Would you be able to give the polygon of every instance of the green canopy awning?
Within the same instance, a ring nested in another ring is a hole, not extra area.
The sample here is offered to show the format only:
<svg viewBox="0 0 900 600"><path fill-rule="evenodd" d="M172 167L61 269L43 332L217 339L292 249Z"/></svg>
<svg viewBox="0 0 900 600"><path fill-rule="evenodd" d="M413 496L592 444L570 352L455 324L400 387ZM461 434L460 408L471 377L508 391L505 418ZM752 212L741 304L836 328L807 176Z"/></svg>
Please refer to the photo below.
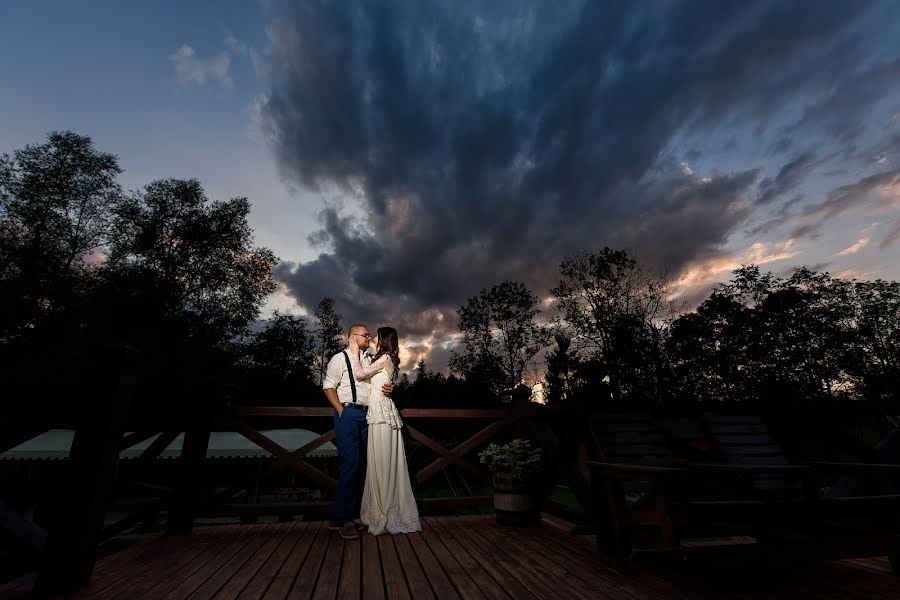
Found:
<svg viewBox="0 0 900 600"><path fill-rule="evenodd" d="M54 429L45 432L11 449L0 455L0 460L58 460L68 458L74 435L72 430ZM207 458L228 458L267 457L272 455L237 432L211 432L207 454ZM318 437L317 433L302 429L276 429L261 432L282 447L290 451L300 448ZM120 459L131 459L139 457L156 439L157 435L122 451L120 455ZM184 437L181 432L158 457L162 458L174 458L180 456ZM313 457L333 457L337 455L336 448L333 443L327 442L306 455Z"/></svg>

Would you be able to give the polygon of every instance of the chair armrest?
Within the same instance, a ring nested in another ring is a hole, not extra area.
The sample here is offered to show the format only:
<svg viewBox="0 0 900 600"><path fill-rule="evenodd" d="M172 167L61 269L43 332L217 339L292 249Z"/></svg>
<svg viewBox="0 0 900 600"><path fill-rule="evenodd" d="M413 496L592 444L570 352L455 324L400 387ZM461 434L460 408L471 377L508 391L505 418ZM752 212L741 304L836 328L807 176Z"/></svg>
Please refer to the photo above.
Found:
<svg viewBox="0 0 900 600"><path fill-rule="evenodd" d="M685 468L625 464L588 461L588 465L592 472L596 472L603 477L610 479L642 481L651 481L667 477L676 476L686 472Z"/></svg>
<svg viewBox="0 0 900 600"><path fill-rule="evenodd" d="M810 467L821 470L840 471L847 473L856 472L873 472L896 473L900 474L900 464L870 463L855 463L833 462L816 462L810 464Z"/></svg>
<svg viewBox="0 0 900 600"><path fill-rule="evenodd" d="M704 471L759 474L762 473L781 473L801 475L810 471L812 467L805 465L781 465L777 464L769 465L752 465L721 463L688 463L687 470Z"/></svg>

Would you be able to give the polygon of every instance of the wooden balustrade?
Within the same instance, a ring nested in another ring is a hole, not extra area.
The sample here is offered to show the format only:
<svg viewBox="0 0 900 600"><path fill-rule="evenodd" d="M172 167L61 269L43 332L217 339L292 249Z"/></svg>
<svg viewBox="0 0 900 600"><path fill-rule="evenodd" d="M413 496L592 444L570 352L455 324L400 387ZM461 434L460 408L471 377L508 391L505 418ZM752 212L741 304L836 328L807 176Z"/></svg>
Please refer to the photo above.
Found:
<svg viewBox="0 0 900 600"><path fill-rule="evenodd" d="M74 589L89 580L97 542L134 526L162 511L168 511L168 533L190 533L196 516L231 515L301 514L307 518L322 518L328 515L330 502L247 503L236 498L237 494L288 470L330 495L337 482L310 459L310 454L336 437L330 422L334 409L327 407L222 406L221 387L209 382L198 396L199 401L182 414L167 414L154 426L124 435L135 376L134 355L126 350L121 377L107 403L97 404L98 413L79 423L64 495L57 500L76 511L68 521L79 526L49 528L35 593L49 595ZM401 411L412 445L434 455L411 474L415 487L430 484L449 468L485 483L492 479L489 472L472 454L489 442L503 436L529 436L541 445L552 464L560 447L572 443L571 439L547 445L548 436L553 436L550 420L564 425L562 436L569 436L574 423L580 418L575 405L539 406L520 398L507 407L486 409L444 408L406 408ZM211 431L236 431L274 457L256 474L213 494L203 476ZM297 418L323 421L317 437L299 448L289 450L267 436L257 423L262 420L269 424L285 419L294 427ZM158 499L113 524L102 527L110 496L114 490L150 489ZM162 485L141 482L139 472L152 464L182 431L185 435L181 457L170 465L175 468L172 481ZM477 495L465 484L467 495L419 499L421 511L430 513L491 506L493 496ZM118 452L155 436L154 440L138 459L128 462L133 482L116 477ZM472 431L457 436L453 442L440 441L447 438L433 433L435 422L473 422Z"/></svg>
<svg viewBox="0 0 900 600"><path fill-rule="evenodd" d="M432 452L436 457L410 476L418 487L425 484L451 466L483 482L490 482L491 474L471 456L472 452L505 433L517 434L533 438L541 444L546 456L558 450L544 443L547 436L547 420L560 418L571 421L579 419L575 405L544 406L528 403L526 399L515 402L510 407L493 409L404 408L401 413L411 440ZM261 505L233 503L234 496L253 485L286 470L292 470L325 491L333 491L336 481L306 459L312 451L335 438L335 431L331 427L303 447L290 451L282 447L251 424L251 419L304 418L332 418L334 409L327 407L285 407L237 406L226 408L224 423L228 429L236 431L274 456L275 461L266 466L256 479L231 486L215 495L206 509L210 514L236 513L267 514L288 512L314 516L326 515L328 503L290 503ZM449 447L423 432L420 424L434 419L451 420L478 420L490 422L461 442ZM491 505L492 496L465 495L448 498L427 498L418 500L424 511L440 511ZM566 515L572 517L570 509Z"/></svg>

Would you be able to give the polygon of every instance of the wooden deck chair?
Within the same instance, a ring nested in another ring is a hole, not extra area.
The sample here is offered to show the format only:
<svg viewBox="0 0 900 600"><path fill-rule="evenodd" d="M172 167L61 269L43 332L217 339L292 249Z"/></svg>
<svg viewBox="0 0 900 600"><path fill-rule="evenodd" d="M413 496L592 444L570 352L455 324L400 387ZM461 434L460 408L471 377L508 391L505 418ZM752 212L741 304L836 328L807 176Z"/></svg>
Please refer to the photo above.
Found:
<svg viewBox="0 0 900 600"><path fill-rule="evenodd" d="M790 465L781 448L759 416L730 416L707 413L701 419L721 460L729 465L747 468L729 470L729 474L738 476L733 480L743 498L788 501L804 501L804 493L813 494L813 490L804 488L810 484L811 470Z"/></svg>
<svg viewBox="0 0 900 600"><path fill-rule="evenodd" d="M718 522L726 515L734 522L739 520L747 524L740 532L742 537L754 529L761 503L752 501L693 501L687 488L691 472L684 460L673 455L665 435L649 413L599 415L592 418L591 427L599 460L590 462L598 535L598 548L610 555L629 560L643 553L681 551L683 537L693 534L713 535Z"/></svg>
<svg viewBox="0 0 900 600"><path fill-rule="evenodd" d="M803 465L791 464L759 416L728 416L705 414L703 421L725 464L721 467L729 476L740 475L740 497L763 501L766 507L767 533L772 543L793 548L798 554L825 558L853 558L888 555L895 572L900 572L900 491L896 484L900 471L899 464L820 462ZM718 466L706 464L691 467L713 469ZM867 485L852 485L862 481ZM825 482L824 490L818 486Z"/></svg>

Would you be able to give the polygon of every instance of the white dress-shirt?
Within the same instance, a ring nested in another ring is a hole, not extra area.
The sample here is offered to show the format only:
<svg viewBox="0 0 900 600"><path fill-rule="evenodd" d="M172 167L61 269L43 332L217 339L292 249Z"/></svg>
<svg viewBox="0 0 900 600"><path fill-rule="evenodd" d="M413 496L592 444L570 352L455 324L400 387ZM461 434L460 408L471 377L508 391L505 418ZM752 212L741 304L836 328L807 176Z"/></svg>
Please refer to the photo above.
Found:
<svg viewBox="0 0 900 600"><path fill-rule="evenodd" d="M323 389L336 389L339 400L342 404L354 402L350 382L350 373L347 368L344 350L331 358L327 366L325 376L322 385ZM370 386L368 381L356 380L357 404L368 406ZM367 353L361 353L360 360L361 365L365 368L369 366L371 359Z"/></svg>

